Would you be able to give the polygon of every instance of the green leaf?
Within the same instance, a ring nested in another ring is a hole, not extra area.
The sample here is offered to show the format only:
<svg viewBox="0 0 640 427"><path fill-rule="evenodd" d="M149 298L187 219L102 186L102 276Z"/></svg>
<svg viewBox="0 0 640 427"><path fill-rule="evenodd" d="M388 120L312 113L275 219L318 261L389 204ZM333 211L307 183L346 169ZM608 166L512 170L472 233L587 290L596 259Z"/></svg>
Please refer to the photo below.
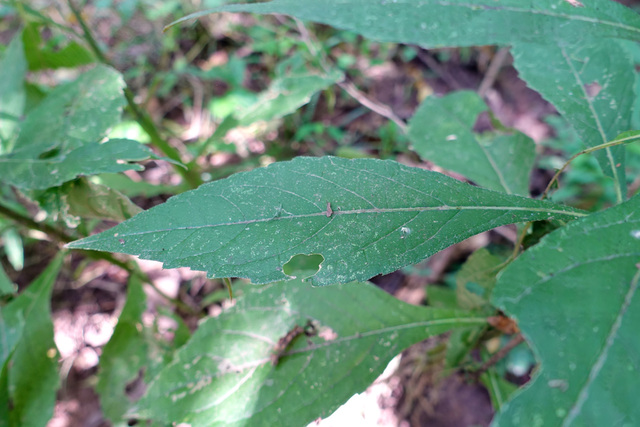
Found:
<svg viewBox="0 0 640 427"><path fill-rule="evenodd" d="M22 38L24 43L26 56L30 71L34 71L47 69L72 68L93 63L95 59L91 53L85 48L74 41L69 41L55 37L44 45L40 32L41 25L37 23L30 23L25 29Z"/></svg>
<svg viewBox="0 0 640 427"><path fill-rule="evenodd" d="M513 47L514 64L522 77L534 89L555 106L574 128L587 147L592 147L615 139L617 135L630 129L633 108L635 76L633 63L628 54L615 40L605 39L581 38L580 42L559 41L553 44L550 40L545 44L515 43ZM601 150L595 153L604 173L620 183L621 192L626 188L624 173L624 159L625 149L622 145Z"/></svg>
<svg viewBox="0 0 640 427"><path fill-rule="evenodd" d="M50 297L52 288L61 266L64 254L60 253L37 279L18 297L2 309L4 319L25 319L19 339L15 344L14 350L7 368L8 372L8 388L11 405L9 409L10 425L21 426L45 426L53 414L57 389L59 385L57 351L53 338L53 328L50 309Z"/></svg>
<svg viewBox="0 0 640 427"><path fill-rule="evenodd" d="M640 40L640 17L633 11L613 1L593 0L583 0L584 7L575 7L565 0L538 0L527 2L519 0L502 0L498 2L491 0L424 0L417 3L412 0L275 0L267 3L228 5L192 14L173 22L170 26L215 12L232 12L273 13L290 15L303 20L313 21L356 32L374 40L416 44L426 47L461 46L473 46L493 44L507 44L517 40L531 42L545 42L552 39L579 39L585 34L601 37L615 37Z"/></svg>
<svg viewBox="0 0 640 427"><path fill-rule="evenodd" d="M128 197L143 196L149 198L163 194L176 194L183 191L180 186L160 185L153 184L145 181L135 181L124 174L100 174L89 178L92 183L96 185L100 185L108 187L123 194Z"/></svg>
<svg viewBox="0 0 640 427"><path fill-rule="evenodd" d="M138 164L129 162L158 158L149 148L135 141L123 139L112 139L102 143L94 142L85 144L79 148L66 152L58 152L51 158L29 151L16 152L5 156L0 156L0 175L4 176L6 182L18 187L28 189L45 189L60 185L77 177L95 174L121 172L127 170L141 170L145 168Z"/></svg>
<svg viewBox="0 0 640 427"><path fill-rule="evenodd" d="M504 407L495 425L522 425L523 420L532 425L639 425L640 411L635 398L640 392L638 377L640 350L637 328L640 323L640 296L637 292L639 278L638 261L640 257L640 197L634 197L630 201L572 223L548 235L504 270L494 290L494 303L517 321L524 335L531 344L541 364L530 384Z"/></svg>
<svg viewBox="0 0 640 427"><path fill-rule="evenodd" d="M480 380L487 390L489 392L492 404L495 411L499 411L506 401L517 391L518 387L514 384L508 381L497 373L494 369L491 369L480 376Z"/></svg>
<svg viewBox="0 0 640 427"><path fill-rule="evenodd" d="M0 98L3 102L0 102L0 154L6 152L9 147L8 141L13 138L18 126L19 117L23 114L26 100L26 96L24 84L24 79L27 69L27 64L24 54L24 50L20 35L18 33L9 44L0 63Z"/></svg>
<svg viewBox="0 0 640 427"><path fill-rule="evenodd" d="M136 417L201 426L244 426L305 425L319 417L326 417L355 393L363 391L383 371L391 359L405 348L428 337L458 327L484 323L485 319L454 310L441 310L409 305L397 300L371 284L359 283L320 288L309 287L300 281L292 283L281 282L257 288L237 301L236 305L217 317L208 319L201 324L187 345L177 353L175 361L165 369L151 385L134 413ZM295 338L273 365L272 360L277 342L296 326L306 326L310 321L315 329L317 336L308 337L303 334Z"/></svg>
<svg viewBox="0 0 640 427"><path fill-rule="evenodd" d="M275 79L266 91L260 94L258 101L250 107L244 110L236 117L240 126L247 126L258 121L268 121L285 116L292 113L310 101L312 95L343 79L343 74L339 71L335 70L329 74L321 75L308 73L289 75Z"/></svg>
<svg viewBox="0 0 640 427"><path fill-rule="evenodd" d="M77 227L82 218L89 218L116 221L123 221L134 216L142 210L128 198L114 189L82 179L68 182L59 187L51 188L40 194L31 194L31 199L37 201L41 208L46 211L53 220L62 219L69 228Z"/></svg>
<svg viewBox="0 0 640 427"><path fill-rule="evenodd" d="M311 158L301 157L204 185L196 190L181 194L103 233L70 243L69 247L128 253L163 262L166 268L187 266L193 269L207 271L211 277L248 277L255 283L266 283L286 279L281 267L297 254L319 254L325 257L320 269L312 279L315 284L322 285L362 280L415 263L438 251L475 234L504 224L554 217L567 220L586 215L578 210L548 203L481 189L433 172L407 167L395 162L369 159Z"/></svg>
<svg viewBox="0 0 640 427"><path fill-rule="evenodd" d="M81 74L75 81L57 86L39 105L30 112L22 124L14 153L28 153L34 158L55 148L59 153L64 154L89 142L97 142L101 140L109 128L118 123L125 101L123 90L125 84L121 75L114 70L105 66L97 66L91 70Z"/></svg>
<svg viewBox="0 0 640 427"><path fill-rule="evenodd" d="M499 267L502 263L501 259L493 255L485 248L481 248L474 252L466 261L456 276L456 291L458 303L461 308L472 310L486 308L494 286L496 281L496 276L499 271Z"/></svg>
<svg viewBox="0 0 640 427"><path fill-rule="evenodd" d="M487 110L487 106L477 93L469 91L457 91L441 98L431 97L426 98L409 123L409 136L413 143L414 150L422 157L446 169L460 173L481 186L510 194L529 195L529 178L535 158L535 146L532 140L516 130L511 134L480 135L473 132L473 127L479 114Z"/></svg>
<svg viewBox="0 0 640 427"><path fill-rule="evenodd" d="M0 264L0 298L6 295L10 295L16 293L17 287L11 280L7 275L3 267ZM4 342L3 341L0 340L0 342Z"/></svg>
<svg viewBox="0 0 640 427"><path fill-rule="evenodd" d="M104 414L114 424L121 421L124 414L133 404L127 395L126 386L137 378L140 370L150 363L147 345L143 330L142 315L146 308L146 297L140 281L133 275L129 282L126 302L112 336L104 348L100 360L99 368L100 372L96 389L100 397L101 407Z"/></svg>

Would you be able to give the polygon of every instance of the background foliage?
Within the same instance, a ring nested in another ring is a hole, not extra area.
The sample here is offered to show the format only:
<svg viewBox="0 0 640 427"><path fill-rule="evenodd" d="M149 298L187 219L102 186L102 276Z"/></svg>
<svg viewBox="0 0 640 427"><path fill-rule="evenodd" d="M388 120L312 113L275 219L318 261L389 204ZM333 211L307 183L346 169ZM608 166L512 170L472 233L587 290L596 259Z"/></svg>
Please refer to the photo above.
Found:
<svg viewBox="0 0 640 427"><path fill-rule="evenodd" d="M632 329L638 323L639 171L636 65L640 59L640 17L630 8L610 0L465 1L275 0L263 3L153 1L24 2L0 1L0 229L3 253L0 275L0 425L133 423L211 425L303 425L331 414L353 395L367 389L394 359L396 386L395 416L416 425L437 425L441 414L462 414L456 425L541 425L636 424L640 345ZM165 269L186 267L207 273L207 277L180 270L172 276L119 253L162 262ZM445 389L456 382L474 390L472 397ZM447 409L445 404L484 410ZM71 331L85 319L76 338Z"/></svg>

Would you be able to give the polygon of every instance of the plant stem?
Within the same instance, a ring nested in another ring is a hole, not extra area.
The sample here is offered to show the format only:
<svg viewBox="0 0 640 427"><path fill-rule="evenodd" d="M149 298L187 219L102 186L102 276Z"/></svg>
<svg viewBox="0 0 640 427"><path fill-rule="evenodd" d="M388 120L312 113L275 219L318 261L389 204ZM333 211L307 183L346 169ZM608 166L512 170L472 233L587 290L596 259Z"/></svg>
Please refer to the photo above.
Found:
<svg viewBox="0 0 640 427"><path fill-rule="evenodd" d="M490 367L494 365L501 360L513 349L521 343L524 342L524 337L519 333L514 335L508 343L500 349L477 369L473 373L477 378L483 373L487 371Z"/></svg>
<svg viewBox="0 0 640 427"><path fill-rule="evenodd" d="M134 95L127 84L124 89L124 93L128 106L129 110L136 120L149 136L153 145L157 147L164 155L173 160L182 164L184 163L178 151L167 142L160 134L156 126L146 112L141 109L135 102ZM83 37L100 62L113 68L113 66L98 45L83 17L80 10L74 5L73 0L68 0L69 7L77 20L83 31ZM195 188L202 184L202 181L197 173L193 170L184 168L179 165L174 165L174 169L189 184L191 188Z"/></svg>
<svg viewBox="0 0 640 427"><path fill-rule="evenodd" d="M68 243L76 239L76 238L65 233L65 232L45 223L39 223L28 217L23 215L20 213L15 211L0 203L0 214L27 228L39 231L52 237L56 240L62 243Z"/></svg>
<svg viewBox="0 0 640 427"><path fill-rule="evenodd" d="M223 280L226 287L227 287L229 294L230 301L231 300L233 300L233 295L232 284L230 278L224 278Z"/></svg>
<svg viewBox="0 0 640 427"><path fill-rule="evenodd" d="M557 180L559 176L574 159L581 155L590 153L599 150L623 144L640 139L640 135L632 135L624 138L611 141L592 147L588 148L577 153L564 163L562 167L558 170L549 183L542 195L541 199L543 200L547 197L549 192L553 185ZM622 202L621 190L618 182L615 182L618 201L618 204Z"/></svg>

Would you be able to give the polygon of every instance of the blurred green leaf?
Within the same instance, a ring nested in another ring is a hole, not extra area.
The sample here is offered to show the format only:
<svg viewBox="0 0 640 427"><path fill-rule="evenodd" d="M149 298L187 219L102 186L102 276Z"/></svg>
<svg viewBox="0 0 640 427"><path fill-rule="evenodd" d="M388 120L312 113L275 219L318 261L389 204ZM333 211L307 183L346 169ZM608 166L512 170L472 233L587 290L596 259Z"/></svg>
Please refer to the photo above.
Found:
<svg viewBox="0 0 640 427"><path fill-rule="evenodd" d="M549 203L477 188L437 173L404 166L396 162L367 159L348 160L334 157L312 158L301 157L289 162L283 162L204 185L196 190L184 193L103 233L70 243L69 247L128 253L164 262L166 269L182 266L208 271L210 277L247 277L257 284L286 279L281 267L296 254L321 254L325 259L319 271L311 280L318 285L364 280L418 262L436 252L477 233L505 224L553 217L568 220L585 215L578 211Z"/></svg>
<svg viewBox="0 0 640 427"><path fill-rule="evenodd" d="M302 74L294 74L278 78L272 82L267 90L260 94L256 103L236 115L239 126L246 126L259 121L269 121L292 113L310 101L312 95L341 80L344 74L334 69L330 74L322 75L308 73Z"/></svg>
<svg viewBox="0 0 640 427"><path fill-rule="evenodd" d="M30 194L33 201L38 202L41 208L46 211L53 220L62 219L68 227L73 228L79 224L82 218L89 219L101 219L121 222L134 216L142 210L128 198L114 189L83 179L78 179L64 184L58 187L50 188L43 192Z"/></svg>
<svg viewBox="0 0 640 427"><path fill-rule="evenodd" d="M480 380L489 393L493 407L496 412L499 411L506 401L517 391L518 387L514 384L508 381L497 373L494 369L491 369L480 376Z"/></svg>
<svg viewBox="0 0 640 427"><path fill-rule="evenodd" d="M537 245L529 249L503 271L494 290L493 302L517 321L541 363L529 385L505 406L495 421L496 425L521 425L523 420L531 420L540 425L610 425L613 419L618 425L635 425L640 423L640 410L634 397L640 393L640 382L637 375L640 350L637 327L640 322L640 298L637 292L639 277L638 262L640 255L640 197L634 197L630 201L574 222L549 234Z"/></svg>
<svg viewBox="0 0 640 427"><path fill-rule="evenodd" d="M127 392L127 385L142 380L138 378L141 370L152 363L150 359L142 321L142 315L146 308L146 296L139 280L133 275L129 280L126 303L120 315L112 337L103 349L99 365L99 374L96 389L100 397L101 407L105 417L115 424L123 422L123 416L133 404L132 400Z"/></svg>
<svg viewBox="0 0 640 427"><path fill-rule="evenodd" d="M59 85L36 107L30 112L20 126L20 131L13 155L30 156L35 158L49 151L56 150L62 155L87 143L100 141L105 135L108 129L119 122L125 101L123 93L124 82L121 75L114 70L104 66L98 66L81 74L75 81Z"/></svg>
<svg viewBox="0 0 640 427"><path fill-rule="evenodd" d="M319 417L326 417L351 396L365 389L385 368L391 359L409 345L453 328L483 323L485 319L472 317L463 312L412 306L397 300L371 284L357 283L332 287L313 288L298 280L292 283L276 283L257 288L238 300L236 305L220 315L203 322L187 345L177 353L175 361L162 371L132 414L138 418L203 426L241 426L305 425ZM311 322L317 336L297 335L278 357L274 359L277 342L296 326L306 326Z"/></svg>
<svg viewBox="0 0 640 427"><path fill-rule="evenodd" d="M27 69L27 65L24 53L24 49L20 35L18 33L9 44L0 62L0 155L11 149L10 140L14 138L18 127L18 122L24 111L26 99L24 80Z"/></svg>
<svg viewBox="0 0 640 427"><path fill-rule="evenodd" d="M61 251L36 280L14 300L4 307L0 308L0 317L5 322L1 326L1 333L12 342L13 352L3 350L3 355L10 354L10 360L6 363L9 410L8 411L9 419L4 421L10 426L45 426L52 416L56 398L56 391L59 385L57 351L53 338L53 326L51 318L50 301L51 292L65 254Z"/></svg>
<svg viewBox="0 0 640 427"><path fill-rule="evenodd" d="M483 187L512 194L529 195L529 179L535 159L535 145L532 140L520 132L514 131L510 134L488 134L481 135L474 133L473 128L479 114L488 110L480 95L470 91L457 91L441 98L431 97L426 98L411 120L409 126L409 136L413 143L414 149L422 158L431 161L444 168L461 174Z"/></svg>
<svg viewBox="0 0 640 427"><path fill-rule="evenodd" d="M73 40L69 41L64 37L52 38L44 43L40 33L41 29L41 24L33 22L25 27L22 36L22 40L24 44L26 57L30 71L35 71L48 69L69 68L73 68L93 63L95 59L91 52L84 47Z"/></svg>
<svg viewBox="0 0 640 427"><path fill-rule="evenodd" d="M17 292L17 287L11 280L7 275L3 267L0 264L0 298L6 295L11 295ZM0 340L1 342L5 342L1 339ZM3 364L0 362L0 366Z"/></svg>
<svg viewBox="0 0 640 427"><path fill-rule="evenodd" d="M2 237L3 248L9 262L15 271L21 271L24 266L24 248L22 238L16 228L10 227L3 232Z"/></svg>
<svg viewBox="0 0 640 427"><path fill-rule="evenodd" d="M164 194L176 194L182 191L180 186L162 185L158 185L143 181L135 181L124 174L100 174L87 178L94 184L108 187L125 195L130 198L138 196L142 196L149 198Z"/></svg>

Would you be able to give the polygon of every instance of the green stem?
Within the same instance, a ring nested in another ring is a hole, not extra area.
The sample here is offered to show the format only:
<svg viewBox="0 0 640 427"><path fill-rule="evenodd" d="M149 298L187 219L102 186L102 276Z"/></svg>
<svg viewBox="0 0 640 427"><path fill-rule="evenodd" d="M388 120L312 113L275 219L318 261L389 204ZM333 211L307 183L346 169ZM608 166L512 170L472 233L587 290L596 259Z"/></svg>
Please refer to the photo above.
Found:
<svg viewBox="0 0 640 427"><path fill-rule="evenodd" d="M127 85L124 89L125 97L127 101L129 110L136 120L149 136L153 145L157 147L165 156L177 162L184 163L178 151L167 142L160 134L156 126L148 115L136 104L133 93ZM69 6L82 29L84 38L87 43L100 62L113 68L113 66L98 45L89 28L83 18L79 9L74 5L73 0L68 0ZM191 188L195 188L202 184L202 181L195 170L185 169L178 165L174 165L174 169L189 184Z"/></svg>
<svg viewBox="0 0 640 427"><path fill-rule="evenodd" d="M543 200L547 197L549 192L553 185L557 180L559 176L573 160L581 155L586 154L603 149L615 146L620 145L640 139L640 134L627 137L611 141L592 147L588 148L577 153L564 163L564 165L558 170L549 183L542 195L541 199ZM616 191L618 203L622 202L621 190L618 182L613 183L616 185Z"/></svg>
<svg viewBox="0 0 640 427"><path fill-rule="evenodd" d="M28 217L23 215L20 213L15 211L0 203L0 214L27 228L39 231L52 237L56 240L63 243L68 243L77 239L72 236L65 233L65 232L45 223L39 223Z"/></svg>
<svg viewBox="0 0 640 427"><path fill-rule="evenodd" d="M232 284L230 278L224 278L223 280L226 287L227 287L229 294L230 301L231 300L233 300L233 295Z"/></svg>

